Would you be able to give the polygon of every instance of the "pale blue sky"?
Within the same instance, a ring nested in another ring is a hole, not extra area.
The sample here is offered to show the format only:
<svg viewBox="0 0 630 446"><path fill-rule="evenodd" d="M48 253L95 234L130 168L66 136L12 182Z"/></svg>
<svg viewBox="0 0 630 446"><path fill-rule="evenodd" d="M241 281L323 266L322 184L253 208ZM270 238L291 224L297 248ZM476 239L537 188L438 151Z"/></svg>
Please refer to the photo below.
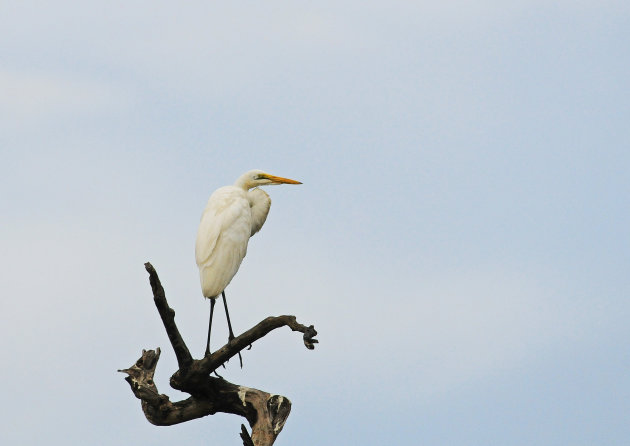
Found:
<svg viewBox="0 0 630 446"><path fill-rule="evenodd" d="M195 356L203 354L208 306L201 297L193 251L198 219L210 193L253 167L303 181L303 186L267 188L274 202L266 226L250 243L249 253L227 292L237 333L269 315L292 314L319 330L320 345L313 353L304 349L299 336L285 329L273 333L244 354L244 370L231 363L223 375L230 381L290 397L294 408L277 445L625 445L630 437L630 273L630 177L630 5L622 1L489 1L469 2L196 2L6 2L0 6L0 180L2 213L0 271L3 404L0 443L25 445L114 444L237 444L241 418L221 414L170 428L149 425L118 369L132 365L143 348L163 348L156 378L160 391L176 399L183 397L167 385L176 363L151 298L144 262L151 261L158 270L182 331ZM216 341L225 336L221 311Z"/></svg>

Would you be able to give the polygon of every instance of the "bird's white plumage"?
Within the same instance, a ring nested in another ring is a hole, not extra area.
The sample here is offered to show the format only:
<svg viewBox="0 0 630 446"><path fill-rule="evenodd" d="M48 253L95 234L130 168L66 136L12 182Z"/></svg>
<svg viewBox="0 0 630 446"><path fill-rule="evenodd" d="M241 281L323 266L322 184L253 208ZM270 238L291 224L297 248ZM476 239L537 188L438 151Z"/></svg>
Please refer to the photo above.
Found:
<svg viewBox="0 0 630 446"><path fill-rule="evenodd" d="M195 246L196 261L199 268L203 297L216 298L228 285L238 270L242 261L246 254L249 238L261 229L269 212L271 201L268 195L260 189L248 190L259 185L274 184L301 184L296 181L274 176L259 170L253 170L242 175L233 186L225 186L218 189L212 194L202 215Z"/></svg>
<svg viewBox="0 0 630 446"><path fill-rule="evenodd" d="M203 296L210 298L215 297L221 293L229 283L238 270L247 250L247 243L251 233L252 220L249 202L246 197L246 192L234 186L227 186L219 189L212 194L204 211L199 228L196 245L196 261L200 271L200 276Z"/></svg>

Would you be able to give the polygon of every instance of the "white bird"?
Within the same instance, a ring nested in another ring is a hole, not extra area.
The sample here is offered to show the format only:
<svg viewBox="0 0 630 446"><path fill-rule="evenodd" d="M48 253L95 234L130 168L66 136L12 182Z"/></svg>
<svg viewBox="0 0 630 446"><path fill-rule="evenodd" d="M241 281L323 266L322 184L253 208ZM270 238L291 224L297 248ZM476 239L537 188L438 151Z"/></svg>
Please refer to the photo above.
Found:
<svg viewBox="0 0 630 446"><path fill-rule="evenodd" d="M207 357L210 353L210 337L215 300L222 294L229 330L229 343L234 337L230 320L224 291L238 270L242 261L246 254L249 238L261 229L267 217L271 203L269 195L256 186L284 184L302 184L301 182L268 174L260 170L251 170L240 176L232 186L225 186L218 189L211 195L203 213L198 231L195 250L196 262L199 268L202 292L204 297L210 299L211 304L206 353Z"/></svg>

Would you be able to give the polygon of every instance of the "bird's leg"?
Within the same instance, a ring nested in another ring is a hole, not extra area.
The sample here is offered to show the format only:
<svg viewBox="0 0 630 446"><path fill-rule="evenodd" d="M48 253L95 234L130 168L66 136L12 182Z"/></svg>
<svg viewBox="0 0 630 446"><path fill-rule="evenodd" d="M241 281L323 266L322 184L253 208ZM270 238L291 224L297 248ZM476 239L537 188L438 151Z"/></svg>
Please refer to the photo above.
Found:
<svg viewBox="0 0 630 446"><path fill-rule="evenodd" d="M209 326L208 333L206 350L205 352L205 356L210 356L210 340L212 321L215 302L215 298L210 298L211 305L210 309Z"/></svg>
<svg viewBox="0 0 630 446"><path fill-rule="evenodd" d="M227 320L229 332L229 341L230 341L235 338L231 324L226 299L225 293L223 290L222 295L224 306L226 313Z"/></svg>
<svg viewBox="0 0 630 446"><path fill-rule="evenodd" d="M232 328L228 310L225 293L223 290L222 295L222 296L227 318L229 333L229 338L228 343L232 341L235 337ZM238 354L240 362L240 366L242 369L243 364L242 359L242 357L239 350Z"/></svg>

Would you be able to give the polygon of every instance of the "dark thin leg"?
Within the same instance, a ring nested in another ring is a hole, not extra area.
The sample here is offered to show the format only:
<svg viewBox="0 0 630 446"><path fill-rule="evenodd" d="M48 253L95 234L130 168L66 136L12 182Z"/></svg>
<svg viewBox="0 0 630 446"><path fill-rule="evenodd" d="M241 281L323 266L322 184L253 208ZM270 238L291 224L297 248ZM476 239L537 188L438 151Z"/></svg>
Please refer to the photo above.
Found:
<svg viewBox="0 0 630 446"><path fill-rule="evenodd" d="M223 290L222 295L223 301L226 313L229 331L229 338L228 342L235 338L232 328L228 310L225 293ZM241 369L243 365L241 353L239 351L238 353Z"/></svg>
<svg viewBox="0 0 630 446"><path fill-rule="evenodd" d="M215 302L215 298L210 298L211 303L210 312L209 325L206 350L205 355L205 356L209 356L210 354L210 340L212 321Z"/></svg>
<svg viewBox="0 0 630 446"><path fill-rule="evenodd" d="M232 328L228 310L225 293L223 290L222 295L223 301L227 319L229 331L229 341L230 341L235 338Z"/></svg>

